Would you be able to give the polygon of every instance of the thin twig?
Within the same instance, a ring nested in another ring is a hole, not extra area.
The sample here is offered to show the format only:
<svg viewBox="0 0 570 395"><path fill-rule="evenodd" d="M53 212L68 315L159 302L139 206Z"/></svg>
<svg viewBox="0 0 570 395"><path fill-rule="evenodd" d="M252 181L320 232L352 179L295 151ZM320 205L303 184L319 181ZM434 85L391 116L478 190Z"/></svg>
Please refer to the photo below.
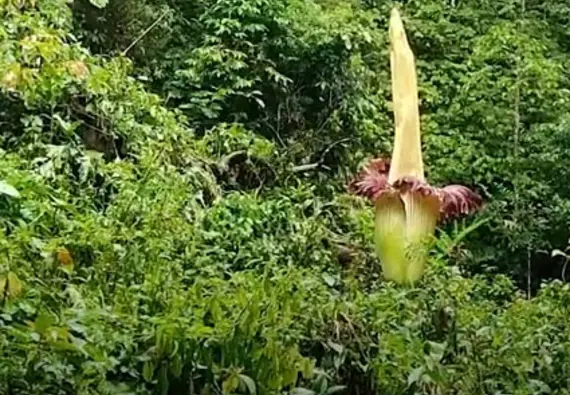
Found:
<svg viewBox="0 0 570 395"><path fill-rule="evenodd" d="M319 167L323 164L325 157L332 148L339 144L350 140L350 138L343 138L332 143L325 149L321 155L320 159L316 162L308 164L295 166L292 168L292 172L301 172L315 169Z"/></svg>
<svg viewBox="0 0 570 395"><path fill-rule="evenodd" d="M247 155L247 151L245 150L240 150L229 153L225 156L218 162L220 166L221 167L225 169L228 167L229 163L232 159L237 157L241 155Z"/></svg>
<svg viewBox="0 0 570 395"><path fill-rule="evenodd" d="M167 9L164 13L147 28L121 53L122 56L126 56L127 52L131 49L141 40L154 28L170 13L170 9Z"/></svg>
<svg viewBox="0 0 570 395"><path fill-rule="evenodd" d="M319 167L321 163L320 164L320 161L314 163L302 165L294 166L292 170L292 172L302 172L306 171L313 170Z"/></svg>
<svg viewBox="0 0 570 395"><path fill-rule="evenodd" d="M531 275L531 270L532 266L531 261L531 252L530 247L527 247L527 298L530 299L531 297L532 286Z"/></svg>

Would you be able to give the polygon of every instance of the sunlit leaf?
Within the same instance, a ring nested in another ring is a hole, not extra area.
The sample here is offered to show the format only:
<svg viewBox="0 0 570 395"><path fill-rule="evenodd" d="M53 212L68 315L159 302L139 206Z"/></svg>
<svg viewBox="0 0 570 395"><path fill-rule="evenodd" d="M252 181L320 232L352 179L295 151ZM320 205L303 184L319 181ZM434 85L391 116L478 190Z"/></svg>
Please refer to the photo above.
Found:
<svg viewBox="0 0 570 395"><path fill-rule="evenodd" d="M57 251L57 259L63 270L69 273L73 270L74 266L74 262L70 253L68 249L64 247L60 247Z"/></svg>
<svg viewBox="0 0 570 395"><path fill-rule="evenodd" d="M98 8L103 8L107 5L109 0L89 0L91 4Z"/></svg>
<svg viewBox="0 0 570 395"><path fill-rule="evenodd" d="M47 330L53 324L55 320L54 319L51 315L44 313L43 313L38 316L34 322L34 330L40 334L44 334Z"/></svg>
<svg viewBox="0 0 570 395"><path fill-rule="evenodd" d="M239 380L239 376L235 374L232 373L227 379L223 381L222 385L222 389L224 394L230 394L234 392L238 387L240 382Z"/></svg>
<svg viewBox="0 0 570 395"><path fill-rule="evenodd" d="M290 395L314 395L316 394L315 391L310 390L305 388L297 387L298 388L294 388L290 393Z"/></svg>
<svg viewBox="0 0 570 395"><path fill-rule="evenodd" d="M423 369L421 366L420 368L416 368L412 370L408 376L408 380L407 378L408 385L411 385L417 382L421 379L423 373Z"/></svg>
<svg viewBox="0 0 570 395"><path fill-rule="evenodd" d="M4 297L6 292L7 285L7 281L8 281L6 276L0 275L0 299L1 301Z"/></svg>
<svg viewBox="0 0 570 395"><path fill-rule="evenodd" d="M240 381L244 383L249 393L249 394L254 395L257 393L256 385L252 378L248 376L243 374L239 374Z"/></svg>
<svg viewBox="0 0 570 395"><path fill-rule="evenodd" d="M152 381L153 377L154 377L155 365L153 361L146 361L143 365L143 372L142 370L144 380L148 382Z"/></svg>
<svg viewBox="0 0 570 395"><path fill-rule="evenodd" d="M12 272L9 272L7 278L8 285L7 286L7 293L9 297L14 298L16 297L22 292L23 288L22 284L20 280L16 274Z"/></svg>
<svg viewBox="0 0 570 395"><path fill-rule="evenodd" d="M20 197L19 193L13 186L9 184L4 181L0 180L0 194L2 194L16 198Z"/></svg>

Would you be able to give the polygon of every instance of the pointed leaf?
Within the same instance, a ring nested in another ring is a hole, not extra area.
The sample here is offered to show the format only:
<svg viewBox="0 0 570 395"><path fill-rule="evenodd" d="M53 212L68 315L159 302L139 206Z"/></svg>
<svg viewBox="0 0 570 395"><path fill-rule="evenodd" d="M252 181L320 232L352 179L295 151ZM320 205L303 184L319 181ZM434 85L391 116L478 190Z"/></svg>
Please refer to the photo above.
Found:
<svg viewBox="0 0 570 395"><path fill-rule="evenodd" d="M551 257L555 257L560 256L567 258L568 257L567 254L562 251L558 249L554 249L551 253Z"/></svg>
<svg viewBox="0 0 570 395"><path fill-rule="evenodd" d="M143 366L143 377L145 381L149 382L153 379L155 367L153 361L146 361Z"/></svg>
<svg viewBox="0 0 570 395"><path fill-rule="evenodd" d="M340 354L344 351L344 349L343 345L336 343L330 340L328 340L327 343L327 345L337 353Z"/></svg>
<svg viewBox="0 0 570 395"><path fill-rule="evenodd" d="M251 395L255 395L256 393L256 385L253 379L246 375L240 374L239 377L240 379L244 384L247 387L248 391Z"/></svg>
<svg viewBox="0 0 570 395"><path fill-rule="evenodd" d="M323 279L325 282L329 287L333 287L335 285L336 281L334 277L327 273L323 273L322 275Z"/></svg>
<svg viewBox="0 0 570 395"><path fill-rule="evenodd" d="M90 0L90 3L94 6L101 9L102 8L103 8L108 4L108 0Z"/></svg>
<svg viewBox="0 0 570 395"><path fill-rule="evenodd" d="M1 180L0 181L0 194L2 194L16 198L19 198L20 196L19 192L11 185Z"/></svg>
<svg viewBox="0 0 570 395"><path fill-rule="evenodd" d="M420 367L413 370L410 373L408 377L408 386L419 381L421 379L423 372L423 368Z"/></svg>

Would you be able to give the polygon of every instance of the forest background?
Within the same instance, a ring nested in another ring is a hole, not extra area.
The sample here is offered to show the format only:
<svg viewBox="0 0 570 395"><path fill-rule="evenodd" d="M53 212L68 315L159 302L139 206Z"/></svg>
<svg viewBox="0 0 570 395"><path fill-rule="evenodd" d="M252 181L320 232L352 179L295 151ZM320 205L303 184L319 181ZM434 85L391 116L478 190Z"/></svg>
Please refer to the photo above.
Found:
<svg viewBox="0 0 570 395"><path fill-rule="evenodd" d="M565 0L433 0L394 2L375 0L0 0L0 394L570 394L570 286L565 282L570 211L570 4ZM366 202L345 192L348 181L367 159L390 153L393 133L387 31L387 22L394 3L401 8L412 48L417 58L424 153L429 179L433 184L462 183L480 192L486 208L474 217L445 224L439 231L426 277L413 288L384 282L372 245L373 211Z"/></svg>

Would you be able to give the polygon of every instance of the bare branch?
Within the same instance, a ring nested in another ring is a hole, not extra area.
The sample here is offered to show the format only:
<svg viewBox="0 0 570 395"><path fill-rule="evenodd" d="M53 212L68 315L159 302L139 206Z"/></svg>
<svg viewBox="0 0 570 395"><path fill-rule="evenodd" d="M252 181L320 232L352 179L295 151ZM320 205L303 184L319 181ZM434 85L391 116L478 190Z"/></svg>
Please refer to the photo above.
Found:
<svg viewBox="0 0 570 395"><path fill-rule="evenodd" d="M350 138L343 138L332 143L325 149L321 155L320 159L316 162L309 164L295 166L291 169L294 173L308 171L316 169L322 166L324 161L325 157L332 148L339 144L350 140Z"/></svg>
<svg viewBox="0 0 570 395"><path fill-rule="evenodd" d="M147 28L121 53L122 56L126 56L127 52L131 49L141 40L154 28L171 12L168 8L164 13Z"/></svg>

